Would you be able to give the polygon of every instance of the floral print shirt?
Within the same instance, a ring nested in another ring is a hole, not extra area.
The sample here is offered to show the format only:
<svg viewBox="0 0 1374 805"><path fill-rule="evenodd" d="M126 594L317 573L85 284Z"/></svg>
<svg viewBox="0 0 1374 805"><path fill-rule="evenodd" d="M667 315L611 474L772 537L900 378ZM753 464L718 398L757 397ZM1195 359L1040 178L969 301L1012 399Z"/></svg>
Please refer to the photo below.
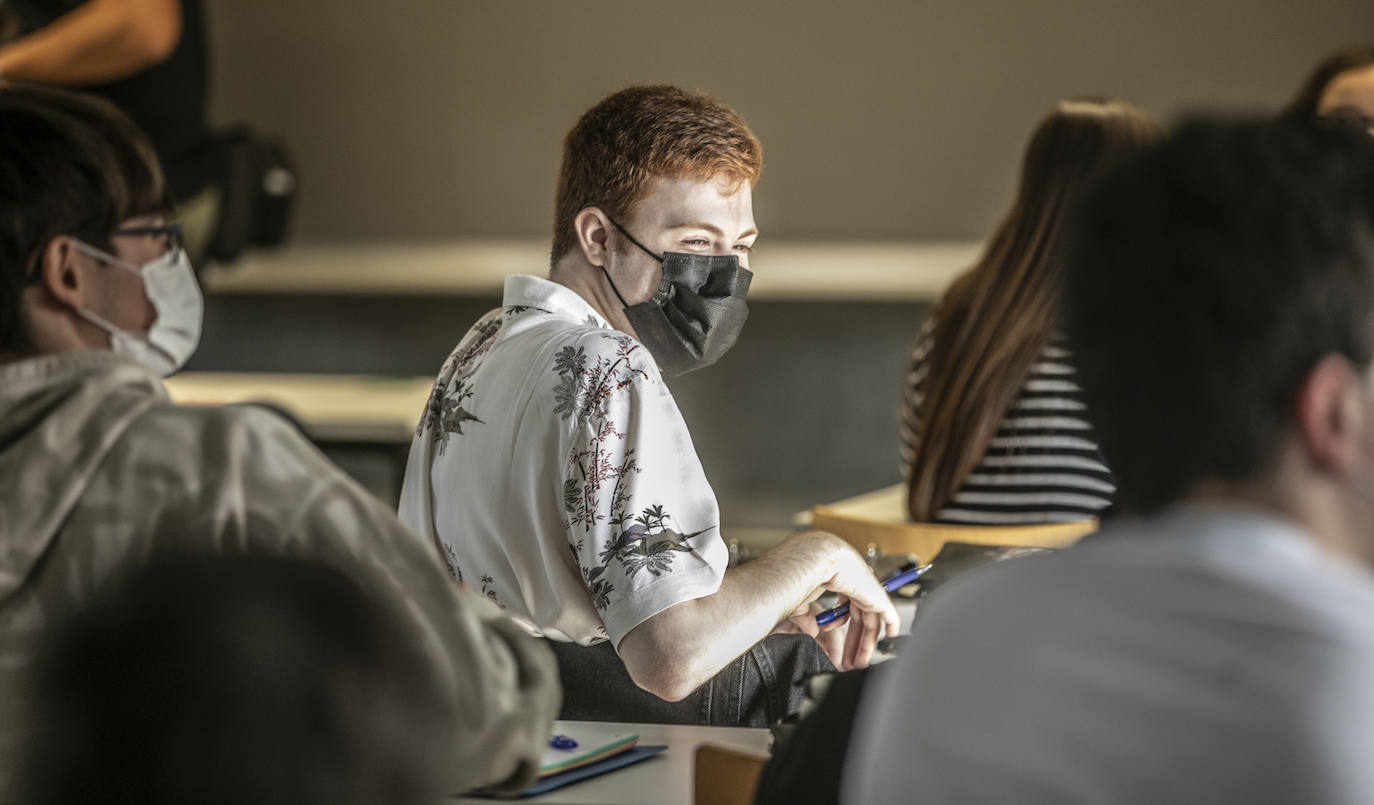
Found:
<svg viewBox="0 0 1374 805"><path fill-rule="evenodd" d="M401 495L400 519L439 544L455 578L486 596L534 633L584 644L620 639L638 624L674 604L712 594L719 588L728 552L719 532L719 510L679 410L648 350L634 338L615 330L576 292L545 279L517 274L506 279L503 307L484 316L465 335L443 365L413 441Z"/></svg>

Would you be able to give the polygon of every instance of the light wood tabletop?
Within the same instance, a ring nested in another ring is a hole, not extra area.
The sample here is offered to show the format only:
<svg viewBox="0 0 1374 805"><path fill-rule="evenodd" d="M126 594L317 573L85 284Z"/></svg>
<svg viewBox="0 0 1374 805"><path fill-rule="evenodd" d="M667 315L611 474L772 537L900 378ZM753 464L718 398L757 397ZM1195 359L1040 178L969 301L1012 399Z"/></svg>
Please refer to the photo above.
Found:
<svg viewBox="0 0 1374 805"><path fill-rule="evenodd" d="M265 403L281 408L301 424L311 438L318 441L393 444L410 444L434 381L432 377L398 377L355 375L314 374L188 372L168 378L165 384L173 400L183 405L217 405L248 402Z"/></svg>

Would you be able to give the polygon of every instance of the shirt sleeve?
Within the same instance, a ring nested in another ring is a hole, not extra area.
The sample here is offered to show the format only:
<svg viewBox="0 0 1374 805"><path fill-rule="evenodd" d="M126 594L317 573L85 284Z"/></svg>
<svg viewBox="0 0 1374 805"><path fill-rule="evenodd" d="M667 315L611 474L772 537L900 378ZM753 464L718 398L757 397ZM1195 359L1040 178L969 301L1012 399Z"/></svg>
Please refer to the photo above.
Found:
<svg viewBox="0 0 1374 805"><path fill-rule="evenodd" d="M917 446L919 425L927 368L926 360L931 346L931 320L927 320L920 331L913 349L903 383L902 398L899 410L899 457L902 477L909 482Z"/></svg>
<svg viewBox="0 0 1374 805"><path fill-rule="evenodd" d="M698 459L688 429L656 366L643 346L623 333L596 332L562 348L555 357L555 412L566 424L561 476L568 538L589 594L611 640L615 645L638 624L674 604L712 594L719 588L729 556L719 532L719 507Z"/></svg>

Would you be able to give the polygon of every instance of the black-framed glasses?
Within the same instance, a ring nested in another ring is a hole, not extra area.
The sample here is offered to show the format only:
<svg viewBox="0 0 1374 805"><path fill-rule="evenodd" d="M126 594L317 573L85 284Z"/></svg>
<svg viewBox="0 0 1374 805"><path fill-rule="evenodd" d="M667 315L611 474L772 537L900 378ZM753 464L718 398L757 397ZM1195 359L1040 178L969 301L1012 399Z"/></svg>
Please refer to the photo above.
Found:
<svg viewBox="0 0 1374 805"><path fill-rule="evenodd" d="M136 237L159 237L163 239L168 252L181 248L183 244L183 228L181 223L172 223L159 226L125 227L114 230L110 233L111 237L119 236ZM38 262L36 258L34 264L29 267L25 275L25 285L31 285L37 283L41 275L37 268Z"/></svg>
<svg viewBox="0 0 1374 805"><path fill-rule="evenodd" d="M159 226L127 227L117 229L111 232L111 236L146 237L159 237L164 238L168 251L181 248L183 244L183 228L181 223L171 223Z"/></svg>

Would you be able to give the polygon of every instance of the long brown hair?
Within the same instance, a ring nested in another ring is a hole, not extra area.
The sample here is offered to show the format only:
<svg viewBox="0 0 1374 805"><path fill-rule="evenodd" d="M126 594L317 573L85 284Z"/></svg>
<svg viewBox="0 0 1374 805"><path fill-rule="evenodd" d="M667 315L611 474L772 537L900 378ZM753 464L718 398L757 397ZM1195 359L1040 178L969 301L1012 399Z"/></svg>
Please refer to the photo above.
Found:
<svg viewBox="0 0 1374 805"><path fill-rule="evenodd" d="M1321 99L1327 87L1335 77L1345 72L1374 66L1374 44L1362 44L1347 47L1332 53L1320 62L1305 79L1298 92L1283 111L1281 117L1303 121L1316 118Z"/></svg>
<svg viewBox="0 0 1374 805"><path fill-rule="evenodd" d="M952 498L984 454L1030 368L1048 342L1058 323L1057 289L1068 214L1091 180L1109 165L1159 139L1158 126L1136 107L1114 100L1078 99L1062 101L1037 125L1025 155L1015 204L989 240L982 258L950 287L935 309L909 485L909 512L915 521L931 521Z"/></svg>

